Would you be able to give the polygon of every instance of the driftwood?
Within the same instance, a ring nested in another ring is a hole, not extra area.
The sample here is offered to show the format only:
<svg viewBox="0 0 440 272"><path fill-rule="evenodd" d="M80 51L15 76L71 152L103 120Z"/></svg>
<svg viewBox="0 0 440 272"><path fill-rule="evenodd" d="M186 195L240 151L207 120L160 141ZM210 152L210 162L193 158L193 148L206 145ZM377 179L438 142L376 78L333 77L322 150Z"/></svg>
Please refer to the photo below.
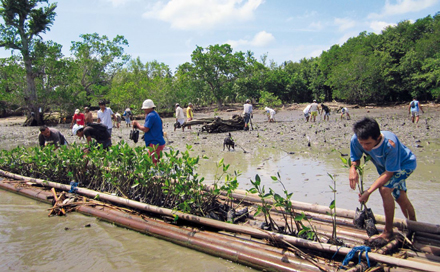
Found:
<svg viewBox="0 0 440 272"><path fill-rule="evenodd" d="M206 131L209 133L219 133L239 130L243 130L244 126L244 118L239 115L235 115L230 119L224 120L218 117L212 118L203 118L185 122L182 126L203 125L200 131Z"/></svg>

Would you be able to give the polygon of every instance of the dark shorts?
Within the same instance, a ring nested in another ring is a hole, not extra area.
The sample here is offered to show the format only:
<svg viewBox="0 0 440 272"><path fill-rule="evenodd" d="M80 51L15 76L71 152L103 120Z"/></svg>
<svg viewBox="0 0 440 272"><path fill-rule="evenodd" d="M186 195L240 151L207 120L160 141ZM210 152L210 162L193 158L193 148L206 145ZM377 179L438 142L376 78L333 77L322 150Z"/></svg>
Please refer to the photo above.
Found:
<svg viewBox="0 0 440 272"><path fill-rule="evenodd" d="M384 187L388 188L393 189L392 195L396 201L400 196L400 191L402 190L406 192L407 191L406 184L406 179L412 174L413 170L402 170L399 172L395 172L395 173L392 177L384 186Z"/></svg>
<svg viewBox="0 0 440 272"><path fill-rule="evenodd" d="M246 113L245 112L244 119L244 120L246 124L249 123L250 119L250 114Z"/></svg>
<svg viewBox="0 0 440 272"><path fill-rule="evenodd" d="M98 144L102 144L103 148L106 149L108 149L111 145L112 147L112 144L111 139L109 139L105 141L98 141Z"/></svg>

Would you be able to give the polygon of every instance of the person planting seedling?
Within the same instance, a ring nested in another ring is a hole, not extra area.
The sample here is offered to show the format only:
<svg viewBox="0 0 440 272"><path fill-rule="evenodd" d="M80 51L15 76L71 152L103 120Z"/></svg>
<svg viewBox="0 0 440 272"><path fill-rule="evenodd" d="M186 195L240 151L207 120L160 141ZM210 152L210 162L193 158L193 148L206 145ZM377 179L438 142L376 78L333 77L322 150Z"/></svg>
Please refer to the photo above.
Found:
<svg viewBox="0 0 440 272"><path fill-rule="evenodd" d="M360 160L364 154L369 155L380 176L378 177L368 189L359 194L359 202L366 204L370 195L378 188L383 201L385 216L385 227L383 233L376 237L372 237L370 242L385 243L393 238L393 225L395 204L394 200L398 203L404 215L407 219L416 221L416 216L414 208L407 196L406 180L416 168L416 157L409 148L402 144L394 133L387 131L381 131L377 122L371 118L366 117L355 123L353 127L354 134L351 139L350 148L350 154L351 164L349 172L349 177L350 187L354 190L359 182L359 174L357 170L360 165Z"/></svg>

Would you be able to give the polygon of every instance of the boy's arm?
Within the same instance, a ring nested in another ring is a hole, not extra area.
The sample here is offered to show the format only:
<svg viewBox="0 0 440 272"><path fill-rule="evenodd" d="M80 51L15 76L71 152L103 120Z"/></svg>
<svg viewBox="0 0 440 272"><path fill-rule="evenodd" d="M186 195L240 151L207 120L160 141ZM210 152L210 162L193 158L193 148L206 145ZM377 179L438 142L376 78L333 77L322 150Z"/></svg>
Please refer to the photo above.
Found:
<svg viewBox="0 0 440 272"><path fill-rule="evenodd" d="M359 196L359 202L361 202L366 203L368 200L370 195L377 189L381 187L387 183L392 177L394 174L394 172L385 171L370 187L368 190L364 191L364 193L363 194Z"/></svg>
<svg viewBox="0 0 440 272"><path fill-rule="evenodd" d="M360 161L359 160L357 161L353 161L351 164L351 166L349 172L349 176L350 186L352 190L356 189L356 184L358 184L359 180L359 176L357 171L356 168L356 167L360 165Z"/></svg>

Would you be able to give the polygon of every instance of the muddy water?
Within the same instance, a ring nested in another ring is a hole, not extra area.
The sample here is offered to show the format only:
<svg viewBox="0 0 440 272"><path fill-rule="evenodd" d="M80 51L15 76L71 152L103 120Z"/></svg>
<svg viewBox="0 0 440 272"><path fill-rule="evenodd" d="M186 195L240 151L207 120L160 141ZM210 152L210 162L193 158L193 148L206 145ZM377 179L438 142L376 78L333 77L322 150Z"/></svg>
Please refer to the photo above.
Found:
<svg viewBox="0 0 440 272"><path fill-rule="evenodd" d="M200 126L193 126L192 131L173 131L172 124L176 119L165 118L164 128L169 138L168 148L184 149L187 144L192 146L191 155L208 157L201 161L198 171L208 182L223 181L225 177L221 177L215 164L223 157L225 164L230 164L230 175L234 170L242 173L239 177L239 188L244 190L252 188L250 180L254 180L256 174L260 175L267 192L269 187L281 194L283 186L270 178L279 172L283 183L288 191L294 193L291 199L328 206L333 198L329 185L334 186L327 172L335 176L337 193L336 204L339 208L354 209L358 204L357 193L348 187L348 171L341 165L340 154L348 154L353 122L366 115L376 118L383 129L395 132L401 141L417 155L418 166L407 182L408 194L416 210L418 220L438 224L440 213L436 200L440 191L440 114L439 107L426 107L418 127L409 121L407 107L366 109L350 109L352 120L340 120L338 115L332 114L329 123L318 119L316 123L304 123L301 109L280 111L275 117L278 123L267 123L260 110L254 113L253 130L232 132L233 137L238 146L232 151L223 150L223 139L226 134L209 134L197 132ZM0 263L11 263L28 271L32 264L40 270L63 267L67 270L77 270L76 266L91 270L124 270L127 263L133 263L132 267L139 271L152 267L165 271L203 270L207 267L218 266L220 270L240 270L245 268L183 248L79 215L71 214L65 218L46 218L47 206L0 190L0 241L10 241L1 250L9 255L0 254ZM9 149L19 145L35 146L38 138L38 129L20 127L21 119L0 121L0 148ZM368 204L376 214L384 214L379 193L375 192L370 197ZM129 128L113 129L113 142L128 141ZM367 167L365 179L366 189L378 177L375 168L370 162ZM57 126L70 142L80 141L69 134L68 125ZM219 113L220 117L227 119L240 111ZM196 118L213 117L213 113L196 113ZM396 206L396 217L403 218L401 211ZM91 222L93 228L87 229L82 227ZM67 239L67 246L53 241L63 241ZM75 231L63 231L66 226ZM139 240L143 243L132 243Z"/></svg>
<svg viewBox="0 0 440 272"><path fill-rule="evenodd" d="M0 271L163 271L252 271L248 268L231 262L192 250L158 239L129 230L76 213L71 213L66 217L47 217L49 205L5 191L0 190ZM91 227L85 227L88 223Z"/></svg>

